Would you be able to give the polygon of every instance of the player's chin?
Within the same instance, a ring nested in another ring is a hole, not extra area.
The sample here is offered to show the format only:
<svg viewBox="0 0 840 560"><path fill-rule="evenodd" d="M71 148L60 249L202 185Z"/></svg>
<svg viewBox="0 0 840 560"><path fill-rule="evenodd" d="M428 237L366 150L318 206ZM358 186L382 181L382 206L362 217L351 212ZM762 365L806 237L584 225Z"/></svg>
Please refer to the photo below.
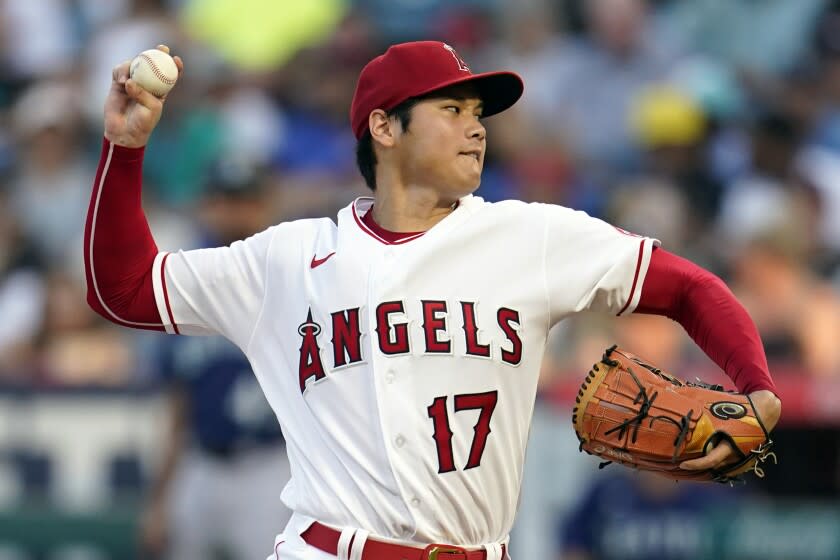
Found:
<svg viewBox="0 0 840 560"><path fill-rule="evenodd" d="M481 178L480 174L474 177L464 177L453 186L457 192L459 197L471 194L479 188Z"/></svg>
<svg viewBox="0 0 840 560"><path fill-rule="evenodd" d="M467 189L471 192L478 188L481 180L482 168L481 163L477 162L466 168L460 168L456 174L459 178L458 182L461 187Z"/></svg>

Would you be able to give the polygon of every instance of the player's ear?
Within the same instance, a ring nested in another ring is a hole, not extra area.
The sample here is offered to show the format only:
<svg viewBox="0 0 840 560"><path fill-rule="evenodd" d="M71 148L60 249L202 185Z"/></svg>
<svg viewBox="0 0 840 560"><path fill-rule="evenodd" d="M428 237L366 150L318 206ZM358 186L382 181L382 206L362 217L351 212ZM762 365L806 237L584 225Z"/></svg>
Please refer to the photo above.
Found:
<svg viewBox="0 0 840 560"><path fill-rule="evenodd" d="M396 127L395 129L396 120L389 117L382 109L375 109L369 116L369 129L373 140L386 147L391 147L395 144L395 139Z"/></svg>

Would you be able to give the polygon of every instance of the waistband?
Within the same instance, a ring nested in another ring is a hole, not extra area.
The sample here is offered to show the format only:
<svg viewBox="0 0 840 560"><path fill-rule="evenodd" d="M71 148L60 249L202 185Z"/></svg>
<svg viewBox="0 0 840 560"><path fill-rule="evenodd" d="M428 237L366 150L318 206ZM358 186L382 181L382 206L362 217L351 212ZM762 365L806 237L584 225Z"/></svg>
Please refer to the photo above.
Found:
<svg viewBox="0 0 840 560"><path fill-rule="evenodd" d="M289 525L304 529L298 533L304 542L322 551L335 556L340 560L508 560L506 543L491 543L483 545L481 549L469 550L461 546L442 543L432 543L423 548L416 546L386 541L371 535L363 529L347 528L341 530L333 528L312 519L308 526L301 526L302 516L295 514Z"/></svg>

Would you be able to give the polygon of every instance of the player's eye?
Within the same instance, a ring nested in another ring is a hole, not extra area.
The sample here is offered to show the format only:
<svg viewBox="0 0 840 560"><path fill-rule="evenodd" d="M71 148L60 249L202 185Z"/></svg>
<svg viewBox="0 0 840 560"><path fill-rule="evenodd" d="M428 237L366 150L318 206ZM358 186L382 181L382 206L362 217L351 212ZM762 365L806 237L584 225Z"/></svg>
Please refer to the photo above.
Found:
<svg viewBox="0 0 840 560"><path fill-rule="evenodd" d="M460 114L461 110L459 106L452 105L444 107L445 110L450 111L456 114Z"/></svg>

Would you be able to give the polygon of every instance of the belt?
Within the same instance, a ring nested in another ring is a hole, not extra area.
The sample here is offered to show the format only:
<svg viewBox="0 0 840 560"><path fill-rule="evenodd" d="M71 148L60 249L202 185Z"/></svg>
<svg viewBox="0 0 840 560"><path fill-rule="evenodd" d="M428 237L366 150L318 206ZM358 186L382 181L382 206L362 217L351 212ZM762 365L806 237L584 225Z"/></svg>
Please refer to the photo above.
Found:
<svg viewBox="0 0 840 560"><path fill-rule="evenodd" d="M467 551L459 546L440 544L432 544L423 549L379 541L372 539L367 539L364 545L361 560L487 560L487 554L485 550ZM329 554L337 555L341 532L326 526L316 521L300 535L306 543ZM502 544L502 557L506 559L506 547Z"/></svg>

